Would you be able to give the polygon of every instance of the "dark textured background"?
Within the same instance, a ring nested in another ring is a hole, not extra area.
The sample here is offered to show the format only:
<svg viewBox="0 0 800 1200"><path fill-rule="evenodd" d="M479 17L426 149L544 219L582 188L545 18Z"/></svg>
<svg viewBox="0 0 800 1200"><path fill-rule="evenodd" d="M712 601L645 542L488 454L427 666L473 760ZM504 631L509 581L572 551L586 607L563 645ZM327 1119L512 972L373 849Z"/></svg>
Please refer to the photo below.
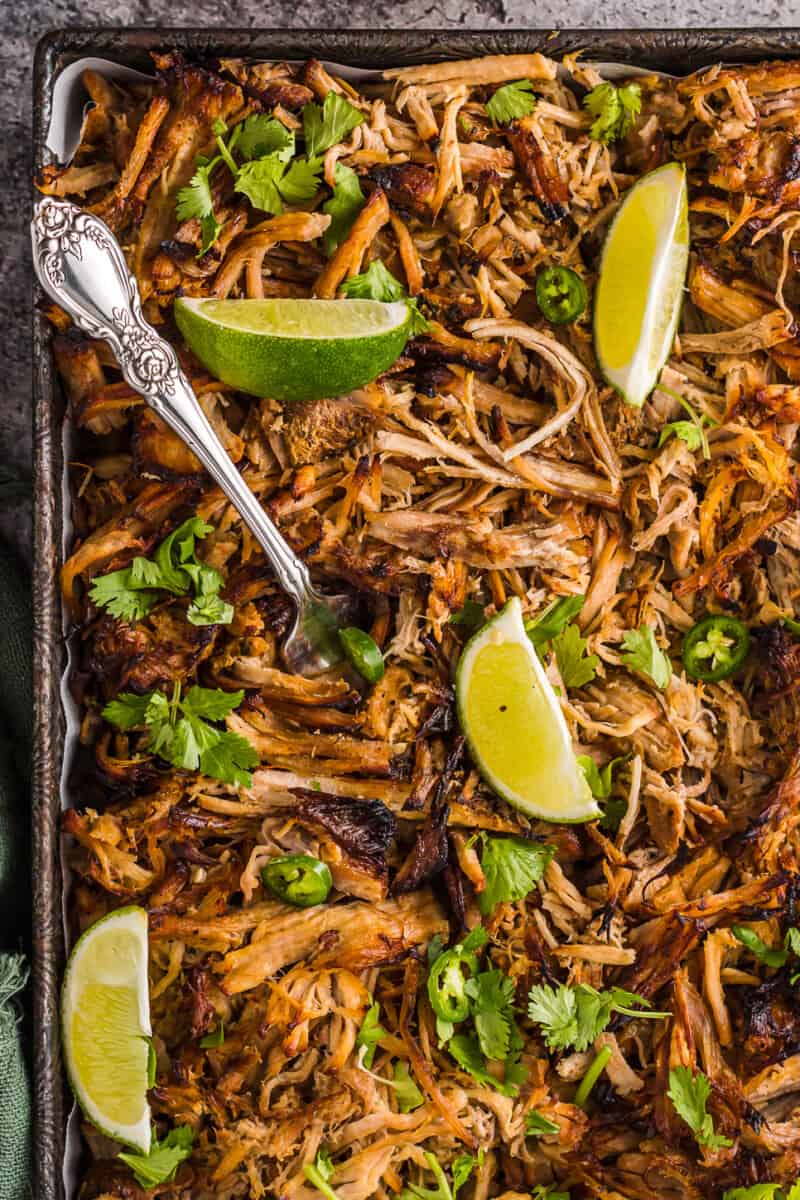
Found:
<svg viewBox="0 0 800 1200"><path fill-rule="evenodd" d="M48 28L93 25L158 25L216 27L426 28L500 29L504 28L655 27L788 27L800 23L800 0L780 4L774 0L744 12L739 0L605 0L539 0L535 5L525 0L360 0L319 0L280 4L258 3L254 0L101 0L87 6L67 0L0 0L0 85L3 95L0 141L0 320L5 353L0 359L0 534L10 537L23 554L30 558L31 536L30 500L15 494L6 477L7 467L28 480L31 460L30 397L30 272L27 231L32 165L30 160L31 68L35 42Z"/></svg>

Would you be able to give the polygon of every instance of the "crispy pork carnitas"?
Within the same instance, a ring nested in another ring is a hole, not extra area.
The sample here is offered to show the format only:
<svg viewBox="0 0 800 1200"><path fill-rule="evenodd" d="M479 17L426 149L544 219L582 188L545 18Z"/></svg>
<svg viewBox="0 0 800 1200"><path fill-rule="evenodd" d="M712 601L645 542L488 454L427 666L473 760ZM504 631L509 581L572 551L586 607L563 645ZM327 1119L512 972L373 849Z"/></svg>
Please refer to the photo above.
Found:
<svg viewBox="0 0 800 1200"><path fill-rule="evenodd" d="M53 349L79 438L71 466L74 543L62 580L78 643L71 685L81 711L81 742L64 823L74 875L69 914L75 934L120 905L148 910L155 1081L149 1095L159 1138L184 1128L187 1150L155 1186L170 1199L519 1200L549 1196L611 1200L708 1200L761 1183L790 1189L800 1177L800 759L798 755L800 552L795 441L800 421L797 255L800 224L800 66L791 62L706 70L678 82L648 76L617 90L576 57L563 67L537 53L391 70L359 91L312 60L301 66L222 59L199 65L162 53L153 84L122 87L87 72L92 106L73 163L41 170L41 191L74 198L112 226L136 275L148 318L174 341L200 402L234 462L319 582L357 594L363 629L383 654L370 682L348 666L311 680L285 673L279 649L293 616L250 533L192 456L122 380L105 346L81 336L52 308ZM247 396L210 377L176 335L171 309L176 297L335 297L380 264L415 302L421 326L389 373L348 397L293 405ZM452 700L455 665L469 635L512 597L519 596L603 817L582 825L530 820L491 794L465 749ZM655 393L637 410L603 382L593 354L590 311L604 237L625 193L645 172L672 160L686 165L692 250L679 332ZM145 1183L88 1122L81 1197L142 1200Z"/></svg>

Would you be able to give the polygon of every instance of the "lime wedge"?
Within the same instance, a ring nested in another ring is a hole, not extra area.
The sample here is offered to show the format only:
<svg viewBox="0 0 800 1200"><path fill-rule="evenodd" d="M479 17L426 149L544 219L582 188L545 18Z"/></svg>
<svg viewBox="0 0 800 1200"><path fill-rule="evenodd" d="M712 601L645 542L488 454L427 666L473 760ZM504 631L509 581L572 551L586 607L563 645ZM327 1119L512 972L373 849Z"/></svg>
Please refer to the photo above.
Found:
<svg viewBox="0 0 800 1200"><path fill-rule="evenodd" d="M65 1060L72 1088L86 1117L107 1136L149 1153L151 1137L151 1119L147 1096L150 1023L147 967L148 961L147 914L141 907L128 907L117 910L90 927L77 942L68 961L62 992L61 1011Z"/></svg>
<svg viewBox="0 0 800 1200"><path fill-rule="evenodd" d="M457 668L456 695L460 723L476 765L488 785L507 802L529 816L556 822L577 822L595 819L601 814L575 756L569 732L558 701L524 627L520 600L515 597L466 644Z"/></svg>
<svg viewBox="0 0 800 1200"><path fill-rule="evenodd" d="M594 340L597 359L605 377L631 405L640 407L653 389L672 348L680 312L689 251L688 207L685 169L673 161L643 176L628 192L613 221L604 246L594 305Z"/></svg>
<svg viewBox="0 0 800 1200"><path fill-rule="evenodd" d="M370 382L391 366L402 352L410 331L410 310L403 301L388 303L373 300L267 299L216 300L179 298L173 306L177 325L192 351L216 378L246 392L283 401L297 401L339 396Z"/></svg>

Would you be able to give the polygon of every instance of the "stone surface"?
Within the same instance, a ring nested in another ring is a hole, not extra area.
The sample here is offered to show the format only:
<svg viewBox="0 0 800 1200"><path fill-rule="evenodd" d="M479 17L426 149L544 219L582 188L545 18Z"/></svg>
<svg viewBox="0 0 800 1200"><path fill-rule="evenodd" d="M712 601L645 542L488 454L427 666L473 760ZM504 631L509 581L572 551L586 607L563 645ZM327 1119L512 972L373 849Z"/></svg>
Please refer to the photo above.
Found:
<svg viewBox="0 0 800 1200"><path fill-rule="evenodd" d="M390 28L460 28L469 29L601 27L785 27L800 24L800 2L781 3L770 0L745 14L737 0L662 0L647 5L643 0L608 0L601 6L594 0L538 0L536 6L523 0L350 0L346 5L338 0L297 0L291 5L238 0L96 0L90 5L69 0L7 0L0 4L0 73L3 95L0 147L0 314L5 352L0 373L0 463L28 477L31 458L30 405L30 273L27 230L32 165L30 161L31 67L34 44L47 29L93 24L159 26L251 27ZM30 556L31 522L29 502L6 496L0 474L0 535L11 539L25 556Z"/></svg>

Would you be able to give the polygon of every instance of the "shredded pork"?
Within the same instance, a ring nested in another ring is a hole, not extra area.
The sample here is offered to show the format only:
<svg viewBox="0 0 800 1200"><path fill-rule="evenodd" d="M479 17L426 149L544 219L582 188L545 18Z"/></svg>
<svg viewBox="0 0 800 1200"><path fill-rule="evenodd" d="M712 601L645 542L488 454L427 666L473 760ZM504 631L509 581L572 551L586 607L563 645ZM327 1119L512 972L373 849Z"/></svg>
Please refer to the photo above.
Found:
<svg viewBox="0 0 800 1200"><path fill-rule="evenodd" d="M147 315L172 339L174 297L336 296L342 283L380 259L416 298L429 324L387 374L351 397L295 407L245 396L211 378L175 339L194 388L244 477L321 583L356 592L387 671L372 692L342 670L311 681L286 674L279 653L292 613L247 529L178 441L141 407L102 346L81 336L54 310L54 350L80 440L72 470L74 543L62 579L80 645L72 683L83 721L66 832L74 875L70 915L74 934L114 908L135 902L149 910L151 1002L158 1076L150 1098L158 1131L188 1123L196 1134L191 1156L157 1194L179 1200L318 1197L303 1171L324 1145L337 1164L329 1184L341 1200L391 1200L409 1183L433 1187L426 1151L449 1172L459 1155L483 1153L460 1197L519 1200L550 1186L575 1198L695 1200L766 1180L789 1187L800 1171L800 1022L790 965L773 967L749 954L730 927L749 923L775 948L793 923L800 857L800 766L796 761L800 652L782 620L800 609L796 442L800 414L796 284L800 67L792 62L707 70L677 82L642 78L642 113L629 136L605 147L592 139L580 97L594 73L535 54L402 68L360 94L313 61L302 67L223 60L215 71L161 54L154 87L86 81L94 101L74 163L42 172L42 191L73 197L111 222L137 275ZM453 673L468 630L452 616L474 601L490 616L513 595L531 617L556 597L586 595L578 623L599 666L591 683L565 688L548 656L577 752L616 766L608 805L620 813L616 825L556 826L529 820L494 796L456 744ZM594 358L588 313L576 325L549 326L532 301L540 266L571 266L593 290L603 237L621 196L644 171L674 159L687 165L692 257L679 335L658 389L639 412L605 386ZM296 130L303 105L332 91L355 102L366 120L327 153L323 189L339 164L356 172L367 201L335 252L325 254L323 197L268 218L220 178L213 186L220 239L202 254L200 221L175 218L176 193L214 148L214 125L264 111ZM436 937L455 942L482 919L490 936L485 961L514 979L526 1081L510 1096L471 1076L439 1044L425 986L426 950ZM251 789L168 768L99 714L119 691L171 690L176 681L247 693L228 725L257 749ZM129 565L195 512L215 528L198 552L224 576L232 624L193 627L182 598L168 597L140 621L117 620L88 601L90 579ZM618 1019L587 1053L550 1051L525 1009L529 988L536 983L629 988L671 1015L656 1021ZM529 895L482 917L481 833L547 840L556 856ZM679 654L685 632L708 611L738 616L754 631L751 660L734 680L702 685L687 678ZM326 905L295 910L267 893L259 872L274 854L316 854L331 867L335 887ZM670 1067L705 1072L720 1149L700 1148L665 1094ZM83 1197L142 1195L109 1146L90 1132ZM624 665L623 634L648 624L673 665L666 688ZM497 85L530 78L537 108L507 129L494 127L483 106ZM706 416L707 448L660 436L665 423L684 418L676 396ZM603 1045L612 1055L587 1111L574 1106L575 1084ZM367 1074L355 1038L374 998L384 1032ZM406 1112L387 1082L402 1063L420 1090L421 1104ZM535 1110L559 1125L557 1135L525 1136L525 1115ZM199 1038L223 1024L225 1042L203 1049Z"/></svg>

